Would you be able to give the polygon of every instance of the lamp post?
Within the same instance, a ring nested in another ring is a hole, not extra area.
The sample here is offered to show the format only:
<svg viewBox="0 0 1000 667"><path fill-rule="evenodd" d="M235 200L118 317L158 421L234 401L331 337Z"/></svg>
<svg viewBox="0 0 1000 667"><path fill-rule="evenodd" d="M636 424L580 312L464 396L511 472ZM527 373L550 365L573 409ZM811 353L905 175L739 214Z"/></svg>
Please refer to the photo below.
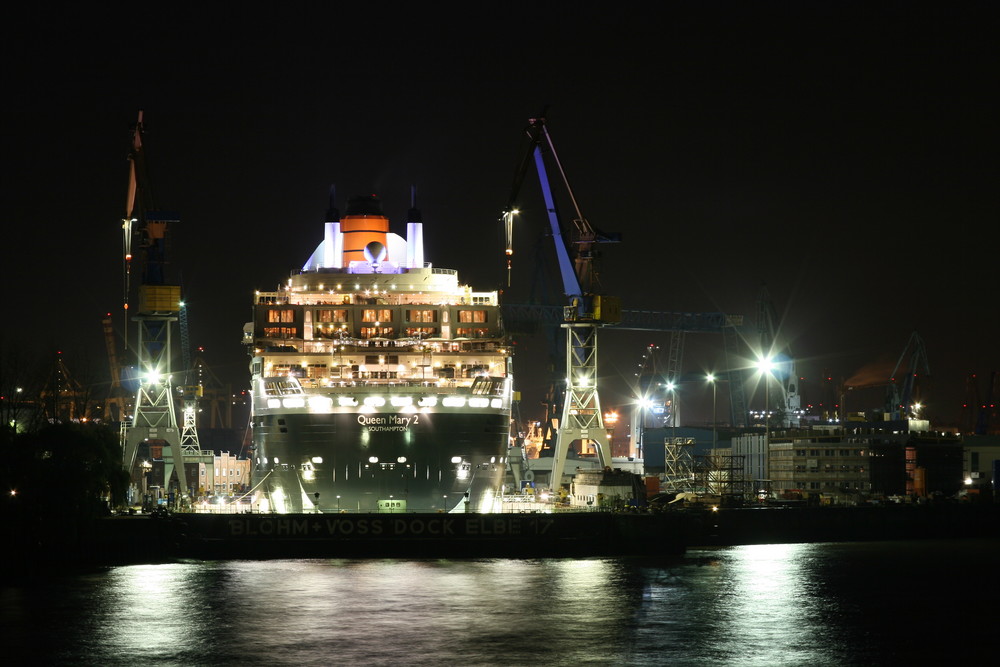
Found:
<svg viewBox="0 0 1000 667"><path fill-rule="evenodd" d="M762 357L757 361L757 366L764 378L765 386L765 404L764 409L765 431L765 437L764 448L766 473L769 484L771 480L771 462L770 451L769 428L770 424L769 413L769 382L774 364L772 357Z"/></svg>
<svg viewBox="0 0 1000 667"><path fill-rule="evenodd" d="M712 424L713 437L712 441L713 453L717 446L716 408L716 377L711 372L706 376L706 380L712 385L713 393L713 401Z"/></svg>

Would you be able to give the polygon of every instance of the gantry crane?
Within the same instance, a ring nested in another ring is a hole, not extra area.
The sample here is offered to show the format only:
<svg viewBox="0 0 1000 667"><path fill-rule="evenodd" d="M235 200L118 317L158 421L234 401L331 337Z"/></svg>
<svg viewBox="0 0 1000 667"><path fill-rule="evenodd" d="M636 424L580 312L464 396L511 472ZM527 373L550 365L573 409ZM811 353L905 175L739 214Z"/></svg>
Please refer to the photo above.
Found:
<svg viewBox="0 0 1000 667"><path fill-rule="evenodd" d="M592 227L582 213L557 155L543 117L528 119L527 148L516 172L510 198L503 214L507 240L507 265L509 271L513 249L513 220L518 211L516 204L522 183L531 163L535 163L546 208L564 295L561 326L565 331L565 392L556 392L553 403L561 400L561 406L551 405L547 423L551 426L558 409L559 419L555 429L554 450L550 486L559 489L570 444L575 441L594 445L602 467L611 466L611 446L603 421L597 384L598 330L603 326L619 322L621 314L619 299L596 294L597 281L593 264L595 244L620 240L615 236L602 233ZM571 225L565 226L560 218L547 172L546 157L552 160L558 170L575 215Z"/></svg>
<svg viewBox="0 0 1000 667"><path fill-rule="evenodd" d="M183 464L184 458L171 386L172 324L178 320L180 308L180 286L168 284L166 277L167 254L166 249L168 225L177 222L178 216L156 209L147 172L143 142L143 113L140 109L137 122L133 128L128 156L129 170L128 192L122 226L124 233L125 313L128 320L129 308L133 234L137 224L141 240L143 267L142 282L138 290L138 311L132 318L138 325L136 353L138 366L139 382L131 424L123 422L122 436L126 471L132 474L135 466L136 454L140 443L158 442L164 445L165 483L169 484L174 467L178 465L178 485L182 496L187 496L187 482Z"/></svg>

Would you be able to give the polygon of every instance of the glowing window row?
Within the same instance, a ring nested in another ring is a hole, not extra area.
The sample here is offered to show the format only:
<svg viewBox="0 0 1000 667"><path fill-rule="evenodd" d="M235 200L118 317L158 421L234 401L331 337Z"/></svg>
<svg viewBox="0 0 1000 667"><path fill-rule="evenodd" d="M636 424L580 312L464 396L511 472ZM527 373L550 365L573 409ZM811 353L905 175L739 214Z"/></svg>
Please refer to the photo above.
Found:
<svg viewBox="0 0 1000 667"><path fill-rule="evenodd" d="M283 407L292 409L305 408L307 404L311 410L330 410L333 405L333 399L326 396L311 396L307 398L302 396L292 396L283 398L268 398L267 407L274 409ZM503 399L499 398L452 396L446 396L439 402L446 407L462 407L467 406L473 408L501 408L503 404ZM404 408L414 406L413 396L393 396L388 399L388 403L393 407ZM382 407L386 405L387 398L379 396L369 396L364 398L363 405L370 408ZM416 403L417 407L435 407L438 403L438 398L434 396L420 397ZM342 396L337 399L339 407L356 407L360 404L356 398L349 396Z"/></svg>

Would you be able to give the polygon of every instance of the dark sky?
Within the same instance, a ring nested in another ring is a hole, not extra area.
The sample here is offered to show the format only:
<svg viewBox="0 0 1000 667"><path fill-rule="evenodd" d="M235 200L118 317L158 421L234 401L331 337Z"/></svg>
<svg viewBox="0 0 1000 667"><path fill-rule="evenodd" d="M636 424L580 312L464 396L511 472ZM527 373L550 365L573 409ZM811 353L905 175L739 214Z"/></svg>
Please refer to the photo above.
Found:
<svg viewBox="0 0 1000 667"><path fill-rule="evenodd" d="M998 25L989 3L549 2L417 3L309 4L248 15L248 5L204 8L86 5L15 10L3 22L2 266L7 306L3 317L7 349L63 350L72 370L105 363L100 317L111 310L121 333L121 237L129 131L140 108L145 110L147 156L156 204L182 214L172 236L169 276L182 285L190 307L191 337L221 378L246 383L246 357L239 341L254 289L272 289L307 258L319 240L330 184L341 194L378 193L391 220L401 222L414 184L424 216L427 259L485 290L504 283L499 215L508 198L527 119L548 108L549 128L583 211L594 226L623 234L623 243L605 248L602 286L628 309L755 314L758 290L766 283L802 376L806 403L824 372L842 380L874 366L886 377L915 330L925 343L932 376L931 415L955 421L969 374L1000 370L998 284ZM600 339L604 405L621 405L646 343L666 344L669 335L606 331ZM526 294L534 274L534 245L546 222L533 173L523 191L512 294ZM684 370L693 373L722 366L722 337L689 335ZM685 388L691 419L705 413L706 389ZM517 365L526 397L538 396L544 379ZM546 348L542 339L522 341L522 360L533 360Z"/></svg>

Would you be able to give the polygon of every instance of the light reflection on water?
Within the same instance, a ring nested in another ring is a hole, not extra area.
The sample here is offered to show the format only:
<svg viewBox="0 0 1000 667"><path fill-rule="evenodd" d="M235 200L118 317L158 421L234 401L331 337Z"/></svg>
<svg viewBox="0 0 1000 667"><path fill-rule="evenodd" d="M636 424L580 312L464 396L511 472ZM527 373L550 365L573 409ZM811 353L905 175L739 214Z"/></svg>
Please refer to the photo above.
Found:
<svg viewBox="0 0 1000 667"><path fill-rule="evenodd" d="M33 664L156 665L221 665L255 663L271 665L435 665L445 663L469 665L834 665L891 664L908 656L956 660L978 617L958 603L970 580L978 580L980 594L998 594L995 567L1000 541L959 542L761 545L693 551L672 561L594 560L473 560L463 561L341 560L227 561L117 567L82 575L65 575L0 589L0 612L8 656L22 656ZM931 577L914 586L927 561L935 563ZM945 606L949 615L934 613Z"/></svg>

